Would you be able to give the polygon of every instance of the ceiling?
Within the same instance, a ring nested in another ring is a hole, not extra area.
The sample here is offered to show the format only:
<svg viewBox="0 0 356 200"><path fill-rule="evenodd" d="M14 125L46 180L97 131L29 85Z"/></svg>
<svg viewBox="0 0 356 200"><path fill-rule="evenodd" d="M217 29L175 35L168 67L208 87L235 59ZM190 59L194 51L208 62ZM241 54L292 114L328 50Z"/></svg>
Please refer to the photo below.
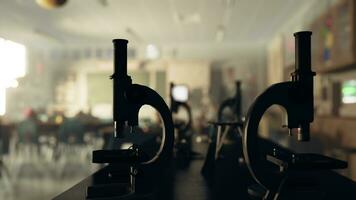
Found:
<svg viewBox="0 0 356 200"><path fill-rule="evenodd" d="M299 12L306 7L311 5L317 0L188 0L69 0L64 7L51 10L46 10L39 7L34 0L0 0L0 36L22 42L28 45L55 46L91 45L109 43L114 38L128 38L131 44L138 46L153 43L164 49L179 50L184 50L188 52L199 51L206 51L213 48L217 51L225 51L233 49L247 49L251 47L263 45L273 37L278 30Z"/></svg>

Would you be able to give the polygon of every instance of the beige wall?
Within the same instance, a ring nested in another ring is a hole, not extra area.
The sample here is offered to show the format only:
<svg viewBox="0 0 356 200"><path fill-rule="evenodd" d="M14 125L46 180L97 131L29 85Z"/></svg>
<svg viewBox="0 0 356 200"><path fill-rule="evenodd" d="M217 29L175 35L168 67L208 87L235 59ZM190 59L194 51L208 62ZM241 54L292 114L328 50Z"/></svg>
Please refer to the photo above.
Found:
<svg viewBox="0 0 356 200"><path fill-rule="evenodd" d="M283 81L283 63L284 65L283 56L283 48L282 37L278 36L277 36L268 44L267 51L267 75L268 85L269 85Z"/></svg>
<svg viewBox="0 0 356 200"><path fill-rule="evenodd" d="M169 62L168 68L167 71L167 77L169 82L173 82L179 84L184 84L188 85L191 89L199 88L203 89L203 90L206 95L209 87L210 67L210 63L207 61L182 60L180 61L175 61Z"/></svg>
<svg viewBox="0 0 356 200"><path fill-rule="evenodd" d="M210 73L208 61L194 60L160 60L152 61L132 60L128 60L128 68L129 74L133 75L137 72L147 72L149 82L148 86L156 90L160 87L156 83L156 76L158 71L166 73L166 82L164 87L166 90L164 98L169 105L169 100L168 96L169 92L169 83L174 82L178 84L186 84L191 89L202 89L206 98L209 86L209 77ZM88 60L83 60L71 64L69 72L74 78L75 83L63 83L56 88L65 88L65 94L60 94L63 96L71 96L71 101L56 102L56 106L64 109L71 115L81 110L87 111L90 106L95 111L96 106L108 113L111 112L112 103L105 102L99 105L90 105L89 98L88 88L88 74L99 74L103 76L107 76L107 81L111 83L109 77L113 71L113 65L112 61L105 61L93 59ZM143 109L141 116L150 117L155 117L151 109ZM133 83L140 83L140 81L132 75ZM112 88L102 88L105 90L112 95Z"/></svg>

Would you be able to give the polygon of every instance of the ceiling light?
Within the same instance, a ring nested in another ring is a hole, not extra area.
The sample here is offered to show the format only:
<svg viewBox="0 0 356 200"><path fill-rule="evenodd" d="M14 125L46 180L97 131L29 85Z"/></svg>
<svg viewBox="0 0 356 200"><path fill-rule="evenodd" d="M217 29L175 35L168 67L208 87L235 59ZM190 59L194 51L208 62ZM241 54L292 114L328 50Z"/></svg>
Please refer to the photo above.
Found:
<svg viewBox="0 0 356 200"><path fill-rule="evenodd" d="M104 7L107 7L108 5L108 1L106 0L98 0L99 4Z"/></svg>
<svg viewBox="0 0 356 200"><path fill-rule="evenodd" d="M225 30L223 26L219 26L216 33L216 41L218 42L222 42L224 40L225 34Z"/></svg>
<svg viewBox="0 0 356 200"><path fill-rule="evenodd" d="M201 23L201 17L199 13L195 13L189 14L184 15L176 12L173 14L173 18L176 23L187 24L197 24Z"/></svg>
<svg viewBox="0 0 356 200"><path fill-rule="evenodd" d="M126 30L125 30L128 35L136 41L134 42L142 43L144 40L138 35L136 31L129 27L127 27Z"/></svg>
<svg viewBox="0 0 356 200"><path fill-rule="evenodd" d="M148 44L150 45L147 45L146 50L146 58L149 59L155 59L159 58L160 54L160 52L157 46L152 44Z"/></svg>
<svg viewBox="0 0 356 200"><path fill-rule="evenodd" d="M67 1L68 0L36 0L37 4L41 7L47 9L52 9L60 7L64 5Z"/></svg>

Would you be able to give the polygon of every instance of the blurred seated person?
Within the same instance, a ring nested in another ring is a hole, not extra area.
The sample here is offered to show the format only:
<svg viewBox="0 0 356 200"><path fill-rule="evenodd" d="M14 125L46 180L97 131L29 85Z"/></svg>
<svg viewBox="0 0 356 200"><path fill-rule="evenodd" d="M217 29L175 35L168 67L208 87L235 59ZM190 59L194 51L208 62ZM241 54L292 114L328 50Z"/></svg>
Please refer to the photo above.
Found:
<svg viewBox="0 0 356 200"><path fill-rule="evenodd" d="M106 126L100 119L92 115L90 109L88 113L81 111L80 111L77 113L76 117L85 127L85 133L88 134L89 132L89 135L97 137L100 135L99 132L100 127Z"/></svg>
<svg viewBox="0 0 356 200"><path fill-rule="evenodd" d="M83 111L79 111L76 115L76 118L80 120L82 123L87 124L95 124L100 122L99 118L96 117L92 115L90 109L88 113L84 113Z"/></svg>
<svg viewBox="0 0 356 200"><path fill-rule="evenodd" d="M64 111L60 111L57 110L53 111L53 113L49 114L48 113L48 118L47 122L51 124L55 124L58 125L62 123L63 123L65 116L63 112Z"/></svg>
<svg viewBox="0 0 356 200"><path fill-rule="evenodd" d="M1 155L9 153L10 139L12 135L12 131L13 132L15 127L14 127L12 123L11 123L1 116L0 117L0 145L1 149L0 150Z"/></svg>
<svg viewBox="0 0 356 200"><path fill-rule="evenodd" d="M4 128L2 116L0 116L0 147L3 145L5 132L4 129L6 128ZM0 153L2 154L2 150Z"/></svg>
<svg viewBox="0 0 356 200"><path fill-rule="evenodd" d="M84 142L84 135L85 131L84 124L80 119L79 116L78 118L79 113L73 117L69 118L64 118L62 123L60 124L58 133L59 135L59 141L64 143L75 144L83 144Z"/></svg>
<svg viewBox="0 0 356 200"><path fill-rule="evenodd" d="M30 144L31 143L36 144L38 141L38 127L39 121L37 115L37 114L33 109L29 108L30 109L26 109L24 113L25 117L25 119L19 123L18 124L16 129L19 137L19 142L22 143Z"/></svg>

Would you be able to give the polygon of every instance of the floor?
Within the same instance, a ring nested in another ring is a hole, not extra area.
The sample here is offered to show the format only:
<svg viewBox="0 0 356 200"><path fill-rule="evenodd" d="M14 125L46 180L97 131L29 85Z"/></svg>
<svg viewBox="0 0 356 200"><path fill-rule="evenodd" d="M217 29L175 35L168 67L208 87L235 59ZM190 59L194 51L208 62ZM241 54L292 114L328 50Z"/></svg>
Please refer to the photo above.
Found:
<svg viewBox="0 0 356 200"><path fill-rule="evenodd" d="M13 154L2 157L3 165L0 169L0 199L15 200L47 200L52 198L65 191L85 178L96 171L99 166L91 163L91 151L96 148L92 146L65 147L60 156L54 156L55 152L48 151L47 149L41 153L36 147L30 146L17 148ZM207 143L201 143L194 146L194 151L199 152L200 156L192 161L177 165L174 190L174 196L176 200L195 199L208 199L208 191L205 179L199 174L204 161L204 157L206 153ZM187 186L189 186L190 190L186 190Z"/></svg>
<svg viewBox="0 0 356 200"><path fill-rule="evenodd" d="M16 149L13 154L3 156L1 161L0 170L0 199L15 200L46 200L50 199L69 188L98 169L98 166L92 165L89 155L93 146L87 146L63 147L65 150L57 153L48 149L44 150L40 150L34 146L23 146Z"/></svg>
<svg viewBox="0 0 356 200"><path fill-rule="evenodd" d="M174 200L200 199L202 200L209 199L209 191L207 182L201 174L201 170L204 163L204 157L206 154L207 148L207 144L196 144L194 147L194 152L198 152L202 157L198 156L194 159L189 162L186 167L176 169L175 177L174 194L173 196Z"/></svg>
<svg viewBox="0 0 356 200"><path fill-rule="evenodd" d="M91 151L95 147L85 147L65 147L61 156L54 156L57 159L48 159L54 155L40 154L33 154L30 149L9 157L4 157L3 160L6 165L2 168L0 182L0 199L15 200L44 200L51 199L76 184L83 179L97 170L98 166L91 163L90 159ZM216 162L213 171L206 176L202 176L201 171L208 146L208 143L196 143L193 147L193 151L198 153L193 159L187 160L182 160L176 159L174 165L173 181L161 184L165 186L160 190L166 190L169 196L163 200L203 200L232 199L243 200L250 199L247 192L247 188L254 183L246 167L240 164L238 157L241 153L241 147L238 145L225 145L223 148L223 157ZM338 199L344 195L356 200L356 183L331 171L317 172L313 176L318 178L320 182L321 193L317 192L317 198L314 198L309 192L308 195L302 194L303 200L312 199L321 199L325 200ZM86 199L84 194L87 187L82 187L80 194L81 198L74 198L74 194L70 194L65 198L59 198L65 200L73 200ZM280 199L286 199L291 200L291 193L288 192L286 197Z"/></svg>

